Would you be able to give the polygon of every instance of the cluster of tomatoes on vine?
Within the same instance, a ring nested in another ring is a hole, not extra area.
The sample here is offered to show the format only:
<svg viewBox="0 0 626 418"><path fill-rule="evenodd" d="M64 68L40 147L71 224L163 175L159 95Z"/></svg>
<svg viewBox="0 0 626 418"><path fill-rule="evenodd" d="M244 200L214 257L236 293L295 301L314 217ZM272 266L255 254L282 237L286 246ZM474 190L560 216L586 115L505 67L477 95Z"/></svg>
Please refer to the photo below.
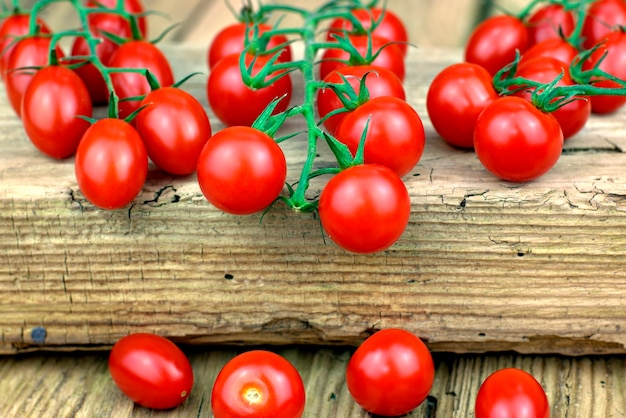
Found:
<svg viewBox="0 0 626 418"><path fill-rule="evenodd" d="M606 114L618 111L626 102L626 68L622 65L626 52L626 36L621 26L626 25L626 3L622 0L534 0L518 15L506 14L489 17L476 27L465 46L465 62L455 64L442 70L431 83L427 98L427 110L433 125L440 136L454 147L475 150L477 157L488 171L505 180L516 182L530 181L548 172L560 158L564 142L582 130L592 114Z"/></svg>

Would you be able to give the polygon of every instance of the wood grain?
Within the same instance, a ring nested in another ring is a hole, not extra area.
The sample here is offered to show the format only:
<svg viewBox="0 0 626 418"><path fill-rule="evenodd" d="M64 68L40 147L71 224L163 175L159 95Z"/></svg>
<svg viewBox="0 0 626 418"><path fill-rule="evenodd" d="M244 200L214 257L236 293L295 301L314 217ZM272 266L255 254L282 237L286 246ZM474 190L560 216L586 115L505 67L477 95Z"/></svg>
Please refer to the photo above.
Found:
<svg viewBox="0 0 626 418"><path fill-rule="evenodd" d="M444 65L461 60L459 50L421 49L410 52L406 87L410 100L425 121L428 145L419 166L405 179L412 198L411 222L401 241L384 253L368 256L348 254L323 237L316 216L297 214L278 206L264 216L236 217L220 213L205 201L193 176L175 179L153 170L141 195L126 209L111 212L94 209L81 195L74 177L72 160L57 162L41 156L29 143L4 99L0 104L0 353L11 353L43 349L69 350L107 347L129 332L150 331L192 344L356 344L375 329L397 326L419 333L434 350L457 352L516 351L526 353L560 353L574 355L625 352L626 244L626 175L624 171L624 113L592 120L582 134L568 141L563 157L550 173L529 184L513 184L497 180L484 170L473 153L448 148L431 128L424 105L428 82ZM166 49L180 76L191 71L206 71L203 51L199 48L177 46ZM284 145L293 180L303 156L303 143L295 139ZM197 77L186 87L206 105L203 77ZM328 163L328 153L321 149L321 164ZM321 182L314 185L310 193L318 194ZM222 128L213 117L215 131Z"/></svg>

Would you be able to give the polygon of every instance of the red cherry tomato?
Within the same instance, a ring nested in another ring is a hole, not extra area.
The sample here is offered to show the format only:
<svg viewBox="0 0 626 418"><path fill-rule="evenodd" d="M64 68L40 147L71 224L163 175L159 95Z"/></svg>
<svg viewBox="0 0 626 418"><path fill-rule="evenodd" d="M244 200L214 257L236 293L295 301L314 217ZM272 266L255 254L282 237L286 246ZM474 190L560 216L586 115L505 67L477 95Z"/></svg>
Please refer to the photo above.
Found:
<svg viewBox="0 0 626 418"><path fill-rule="evenodd" d="M387 167L369 164L350 167L334 176L322 190L319 202L319 215L323 228L333 241L342 248L355 253L375 253L391 247L400 237L408 224L411 206L409 195L405 185L397 174Z"/></svg>
<svg viewBox="0 0 626 418"><path fill-rule="evenodd" d="M520 65L525 61L537 58L544 57L553 58L565 63L571 63L578 54L578 50L565 40L559 38L557 39L547 39L535 44L525 51L520 60Z"/></svg>
<svg viewBox="0 0 626 418"><path fill-rule="evenodd" d="M26 14L16 14L10 16L3 20L0 26L0 74L3 80L6 80L6 74L5 74L8 64L9 58L15 46L14 40L18 37L28 34L30 21L30 15ZM38 18L37 21L40 27L40 33L47 34L51 32L43 20Z"/></svg>
<svg viewBox="0 0 626 418"><path fill-rule="evenodd" d="M21 112L24 129L32 143L43 153L51 157L60 159L73 156L83 135L90 125L86 120L76 117L79 116L92 117L92 107L88 92L84 84L74 72L66 67L56 65L43 68L36 73L23 95ZM45 103L45 111L42 111L42 103Z"/></svg>
<svg viewBox="0 0 626 418"><path fill-rule="evenodd" d="M363 77L367 74L366 84L370 99L386 96L396 97L402 100L406 99L404 88L402 83L398 77L388 69L365 65L363 66L351 66L341 68L332 72L324 79L324 83L333 84L343 84L342 76L346 78L358 96L360 92L360 84ZM319 116L323 118L331 112L344 107L337 94L330 88L321 88L318 94L316 103ZM348 113L340 113L325 120L324 125L330 133L334 133L345 117Z"/></svg>
<svg viewBox="0 0 626 418"><path fill-rule="evenodd" d="M406 414L416 408L426 399L433 385L435 372L433 359L427 347L417 336L405 330L392 328L378 331L362 343L352 356L348 364L346 374L346 380L348 388L355 401L364 409L373 414L383 416L398 416Z"/></svg>
<svg viewBox="0 0 626 418"><path fill-rule="evenodd" d="M584 20L581 36L584 49L590 49L598 43L611 32L618 30L622 26L626 25L626 3L622 0L596 0L591 3Z"/></svg>
<svg viewBox="0 0 626 418"><path fill-rule="evenodd" d="M481 66L469 63L458 63L447 67L439 73L431 83L427 95L427 110L434 128L443 139L451 145L462 148L473 148L474 127L478 116L486 106L495 100L499 96L493 87L491 75Z"/></svg>
<svg viewBox="0 0 626 418"><path fill-rule="evenodd" d="M528 29L521 20L516 17L508 15L498 15L486 19L476 27L470 36L465 48L465 61L483 66L492 75L508 64L515 60L517 50L523 54L529 46L529 42Z"/></svg>
<svg viewBox="0 0 626 418"><path fill-rule="evenodd" d="M148 166L148 157L144 144L135 129L125 121L116 119L101 119L92 125L83 136L78 147L75 160L75 170L77 181L81 191L92 204L104 209L116 209L124 207L132 201L142 189L147 176Z"/></svg>
<svg viewBox="0 0 626 418"><path fill-rule="evenodd" d="M418 163L423 153L425 142L425 132L421 119L415 110L406 101L393 97L378 97L367 102L346 116L337 131L336 138L348 146L354 156L367 125L367 132L364 151L364 160L366 164L378 164L388 167L401 177L409 173Z"/></svg>
<svg viewBox="0 0 626 418"><path fill-rule="evenodd" d="M141 0L124 0L124 4L123 6L126 11L136 15L140 15L146 11ZM86 7L96 8L100 5L107 8L116 8L118 0L88 0L86 3ZM144 37L147 35L148 28L147 27L147 20L145 16L138 16L137 20L140 31ZM121 33L130 33L130 23L118 15L110 14L105 14L111 19L117 19L120 23L120 27L125 26L127 31ZM95 26L92 21L99 19L101 15L106 13L90 13L88 19L91 27Z"/></svg>
<svg viewBox="0 0 626 418"><path fill-rule="evenodd" d="M284 186L287 171L286 160L282 150L274 140L264 133L249 127L229 127L215 134L205 145L200 155L197 170L198 181L202 192L209 202L221 210L236 215L245 215L259 212L265 209L278 198Z"/></svg>
<svg viewBox="0 0 626 418"><path fill-rule="evenodd" d="M575 22L574 13L570 10L566 10L564 6L560 4L548 4L539 8L529 16L526 22L528 28L529 42L530 46L548 39L560 39L569 37L575 29Z"/></svg>
<svg viewBox="0 0 626 418"><path fill-rule="evenodd" d="M31 67L41 67L46 66L49 62L49 50L51 42L51 38L47 36L35 36L22 39L16 43L7 64L6 85L6 92L12 107L18 116L20 115L22 98L36 71L32 69L24 70L20 70L20 68ZM59 58L65 56L58 46L56 51Z"/></svg>
<svg viewBox="0 0 626 418"><path fill-rule="evenodd" d="M121 45L113 54L108 65L113 68L127 68L148 69L158 81L161 87L171 86L174 82L173 71L167 58L157 46L147 41L131 41ZM124 72L111 74L111 79L115 90L120 99L142 96L147 95L151 90L148 82L143 74ZM120 118L125 118L139 108L140 100L131 100L119 102Z"/></svg>
<svg viewBox="0 0 626 418"><path fill-rule="evenodd" d="M207 59L209 67L212 70L221 59L234 54L240 54L243 52L246 39L246 28L248 28L250 39L255 34L254 29L244 23L235 23L224 28L217 34L211 43L208 50ZM266 52L285 44L279 59L281 62L289 62L292 58L292 52L287 39L284 35L276 35L271 37L267 45ZM272 30L272 26L265 24L257 24L258 37Z"/></svg>
<svg viewBox="0 0 626 418"><path fill-rule="evenodd" d="M109 355L108 366L112 378L120 390L133 401L145 407L160 410L173 408L184 402L188 397L192 388L194 380L192 368L185 354L171 341L158 335L145 333L137 333L121 338L113 347Z"/></svg>
<svg viewBox="0 0 626 418"><path fill-rule="evenodd" d="M475 418L497 418L501 417L518 418L550 418L550 409L548 399L540 383L530 374L522 370L514 368L507 368L496 371L483 382L478 392L475 405Z"/></svg>
<svg viewBox="0 0 626 418"><path fill-rule="evenodd" d="M363 58L367 56L368 48L374 54L378 51L380 51L379 55L368 64L373 66L386 68L391 71L403 82L406 70L405 66L404 57L397 44L389 44L389 40L375 36L371 36L371 41L367 35L349 35L349 40ZM319 68L320 78L324 79L332 72L342 67L353 65L362 65L363 63L350 63L351 58L348 52L339 48L329 48L324 51Z"/></svg>
<svg viewBox="0 0 626 418"><path fill-rule="evenodd" d="M305 402L305 391L302 379L298 371L289 361L277 354L263 350L255 350L243 353L233 358L221 369L214 383L211 398L212 411L215 418L258 418L262 417L291 418L300 418L304 412Z"/></svg>
<svg viewBox="0 0 626 418"><path fill-rule="evenodd" d="M239 63L240 54L233 54L219 61L208 77L207 92L209 104L218 119L228 126L251 126L257 118L274 99L283 97L276 107L274 113L284 112L289 104L292 92L292 82L289 75L285 75L267 87L254 90L244 84ZM258 56L253 64L252 75L256 76L272 57L268 56ZM252 63L253 57L247 54L246 59L248 63ZM273 77L278 74L273 74L268 77Z"/></svg>
<svg viewBox="0 0 626 418"><path fill-rule="evenodd" d="M199 156L205 144L211 136L211 126L208 118L202 106L194 96L180 89L172 87L164 87L155 90L148 94L140 104L145 107L137 116L135 125L138 132L145 144L149 156L156 166L169 173L177 175L187 175L192 173L196 170Z"/></svg>
<svg viewBox="0 0 626 418"><path fill-rule="evenodd" d="M556 163L561 155L563 143L563 135L558 122L551 114L541 112L525 99L514 96L500 98L488 105L478 117L475 127L474 143L476 155L488 171L505 180L516 182L523 182L535 179L549 171Z"/></svg>
<svg viewBox="0 0 626 418"><path fill-rule="evenodd" d="M376 7L366 9L353 9L351 13L359 22L365 30L370 30L373 23L377 24L375 28L372 32L373 35L388 40L388 42L396 42L403 55L406 55L408 48L408 34L405 26L401 19L390 10ZM335 34L341 35L355 31L352 23L349 19L339 18L330 23L327 40L332 41Z"/></svg>

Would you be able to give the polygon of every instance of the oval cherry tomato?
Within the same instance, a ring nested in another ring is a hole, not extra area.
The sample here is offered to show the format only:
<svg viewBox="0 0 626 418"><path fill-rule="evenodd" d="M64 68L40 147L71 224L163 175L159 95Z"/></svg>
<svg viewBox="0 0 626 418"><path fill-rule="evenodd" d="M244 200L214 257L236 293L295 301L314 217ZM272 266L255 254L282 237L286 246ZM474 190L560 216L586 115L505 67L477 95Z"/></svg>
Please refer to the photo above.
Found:
<svg viewBox="0 0 626 418"><path fill-rule="evenodd" d="M403 22L398 16L388 9L377 7L371 8L358 8L351 11L352 15L356 18L365 30L370 30L374 22L376 26L372 33L375 36L386 39L389 42L396 42L403 55L406 55L408 48L408 32ZM348 19L342 18L333 20L330 25L328 31L327 40L332 41L335 34L342 35L347 32L348 33L355 32L352 22Z"/></svg>
<svg viewBox="0 0 626 418"><path fill-rule="evenodd" d="M574 13L570 10L566 10L562 4L548 4L539 8L530 15L526 21L528 29L529 41L530 46L548 39L561 39L569 37L575 29L575 22Z"/></svg>
<svg viewBox="0 0 626 418"><path fill-rule="evenodd" d="M378 164L388 167L401 177L410 172L418 163L423 153L425 142L425 132L421 119L415 110L406 101L393 97L378 97L367 102L346 116L337 131L336 138L348 146L353 155L355 155L364 132L367 126L367 131L364 149L364 163L369 164Z"/></svg>
<svg viewBox="0 0 626 418"><path fill-rule="evenodd" d="M396 97L402 100L406 100L405 91L402 82L394 73L387 69L365 65L363 66L351 66L341 68L332 72L324 79L324 83L331 84L344 84L342 77L345 77L358 96L360 93L360 83L367 73L366 84L370 99L387 96ZM339 97L331 88L326 87L319 90L316 103L319 116L323 118L331 112L344 107ZM324 125L330 133L334 133L345 117L348 113L340 113L329 118L324 121Z"/></svg>
<svg viewBox="0 0 626 418"><path fill-rule="evenodd" d="M363 58L367 57L368 48L374 54L380 52L368 65L385 68L393 72L403 82L406 70L405 66L404 57L398 45L392 44L386 39L375 36L371 36L371 40L367 35L349 35L348 37L351 43ZM325 78L332 72L342 67L353 65L364 65L364 63L351 61L350 53L340 48L328 48L323 52L319 68L319 75L321 79Z"/></svg>
<svg viewBox="0 0 626 418"><path fill-rule="evenodd" d="M246 28L248 28L250 39L254 34L254 29L244 23L239 22L228 26L221 30L215 37L211 43L208 50L207 59L209 67L212 70L221 59L234 54L240 54L243 52L246 39ZM266 52L285 44L280 56L279 61L284 62L289 62L292 58L292 52L287 39L284 35L276 35L271 37L267 45ZM272 26L265 24L257 24L258 37L272 30ZM248 51L253 53L256 51Z"/></svg>
<svg viewBox="0 0 626 418"><path fill-rule="evenodd" d="M245 215L259 212L265 209L278 198L284 186L287 172L286 159L281 149L273 139L264 133L249 127L229 127L215 134L205 145L200 155L197 170L198 181L202 192L209 202L221 210L236 215Z"/></svg>
<svg viewBox="0 0 626 418"><path fill-rule="evenodd" d="M290 76L286 74L269 86L254 90L244 84L239 63L240 54L233 54L219 61L208 77L207 92L209 104L218 119L228 126L251 126L257 118L274 99L283 97L273 113L279 113L285 111L289 104L292 92L292 82ZM252 69L252 76L258 74L271 58L270 56L257 56ZM248 63L252 62L253 57L247 54L246 59ZM278 74L273 74L268 77L273 77Z"/></svg>
<svg viewBox="0 0 626 418"><path fill-rule="evenodd" d="M137 116L135 124L137 131L144 142L149 156L156 166L169 173L177 175L187 175L192 173L196 170L199 156L205 144L211 136L211 125L204 109L197 99L190 94L180 89L172 87L163 87L150 92L139 105L145 107Z"/></svg>
<svg viewBox="0 0 626 418"><path fill-rule="evenodd" d="M618 30L622 26L626 25L626 3L622 0L594 0L590 5L585 17L582 30L581 37L584 49L590 49L598 43L611 32Z"/></svg>
<svg viewBox="0 0 626 418"><path fill-rule="evenodd" d="M3 20L0 26L0 74L3 80L7 79L5 74L8 64L9 58L15 46L15 39L29 33L30 15L26 14L14 14ZM37 19L40 29L40 33L47 34L51 32L43 20L39 18Z"/></svg>
<svg viewBox="0 0 626 418"><path fill-rule="evenodd" d="M114 345L109 355L108 366L112 378L120 390L133 401L145 407L155 409L171 409L183 403L188 397L193 385L194 379L192 368L185 354L171 341L158 335L145 333L135 333L122 338Z"/></svg>
<svg viewBox="0 0 626 418"><path fill-rule="evenodd" d="M572 45L564 39L559 38L557 39L547 39L535 44L525 51L520 60L519 65L528 60L543 57L553 58L565 63L571 63L578 54L578 50Z"/></svg>
<svg viewBox="0 0 626 418"><path fill-rule="evenodd" d="M101 119L92 125L85 133L78 146L75 161L75 170L77 181L81 191L92 204L104 209L116 209L126 206L138 195L144 185L148 170L148 157L144 144L135 129L125 121L116 119Z"/></svg>
<svg viewBox="0 0 626 418"><path fill-rule="evenodd" d="M550 409L548 399L540 383L530 374L522 370L514 368L507 368L496 371L483 382L478 392L475 405L475 418L495 418L499 417L522 418L550 418Z"/></svg>
<svg viewBox="0 0 626 418"><path fill-rule="evenodd" d="M400 237L408 224L411 206L409 195L405 185L397 174L387 167L369 164L350 167L334 176L322 190L319 202L319 215L324 230L337 245L349 251L357 253L375 253L391 247Z"/></svg>
<svg viewBox="0 0 626 418"><path fill-rule="evenodd" d="M113 68L125 68L148 69L158 81L161 87L171 86L174 82L173 71L167 58L157 46L147 41L131 41L121 45L110 58L109 66ZM147 95L151 90L148 82L143 74L124 72L111 74L111 79L115 90L120 99L142 96ZM140 100L119 101L120 118L125 118L139 108Z"/></svg>
<svg viewBox="0 0 626 418"><path fill-rule="evenodd" d="M51 157L60 159L69 157L74 154L83 135L90 125L86 120L76 117L79 116L92 117L92 107L88 92L83 82L73 71L66 67L56 65L43 68L36 73L32 79L23 96L21 112L24 129L32 143L43 153ZM45 111L42 111L42 103L45 103Z"/></svg>
<svg viewBox="0 0 626 418"><path fill-rule="evenodd" d="M263 350L256 350L243 353L230 360L221 370L216 379L212 390L211 401L212 411L215 418L256 418L265 417L288 418L300 418L304 412L305 402L305 391L302 379L298 371L288 360L277 354Z"/></svg>
<svg viewBox="0 0 626 418"><path fill-rule="evenodd" d="M7 64L6 85L6 92L12 107L18 116L20 115L22 98L36 71L32 69L19 70L20 68L29 67L41 67L46 66L49 62L49 50L52 39L48 36L35 36L22 39L16 43ZM62 58L64 55L60 48L57 46L56 50L58 58Z"/></svg>
<svg viewBox="0 0 626 418"><path fill-rule="evenodd" d="M486 106L499 97L493 86L491 75L481 66L469 63L457 63L447 67L439 73L431 83L427 95L427 110L434 128L443 139L451 145L462 148L473 148L474 127L478 116Z"/></svg>
<svg viewBox="0 0 626 418"><path fill-rule="evenodd" d="M378 331L362 343L351 357L346 370L346 378L347 386L354 400L364 409L372 414L384 416L398 416L406 414L419 406L427 397L432 387L435 375L434 362L428 349L422 341L415 335L405 330L392 328Z"/></svg>
<svg viewBox="0 0 626 418"><path fill-rule="evenodd" d="M507 15L498 15L486 19L477 26L470 36L465 48L465 61L483 66L492 75L511 62L515 59L517 50L523 54L529 45L528 29L521 20L516 17Z"/></svg>
<svg viewBox="0 0 626 418"><path fill-rule="evenodd" d="M558 122L551 114L541 112L525 99L514 96L500 98L488 105L479 116L476 123L474 140L475 150L479 159L488 171L505 180L516 182L521 182L533 180L544 174L554 166L561 155L563 143L563 135Z"/></svg>

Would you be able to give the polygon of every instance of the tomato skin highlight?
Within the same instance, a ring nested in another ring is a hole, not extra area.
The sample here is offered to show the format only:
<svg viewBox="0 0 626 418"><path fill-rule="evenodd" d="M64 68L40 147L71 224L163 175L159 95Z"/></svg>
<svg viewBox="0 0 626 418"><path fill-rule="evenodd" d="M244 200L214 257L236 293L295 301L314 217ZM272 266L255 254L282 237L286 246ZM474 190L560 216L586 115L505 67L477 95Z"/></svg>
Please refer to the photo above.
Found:
<svg viewBox="0 0 626 418"><path fill-rule="evenodd" d="M405 330L391 328L376 332L361 344L353 354L348 364L346 372L346 380L347 386L354 400L364 409L373 414L383 416L398 416L407 414L419 406L427 397L434 383L435 371L433 359L427 347L417 336Z"/></svg>
<svg viewBox="0 0 626 418"><path fill-rule="evenodd" d="M117 119L101 119L92 125L85 133L79 144L76 154L75 163L75 173L81 191L91 203L103 209L119 209L130 203L141 191L146 179L148 170L148 157L144 144L135 129L125 121Z"/></svg>
<svg viewBox="0 0 626 418"><path fill-rule="evenodd" d="M158 335L145 333L135 333L122 338L114 345L109 355L108 366L112 378L120 390L133 401L144 407L161 410L171 409L181 404L188 398L194 382L193 370L185 354L171 341Z"/></svg>
<svg viewBox="0 0 626 418"><path fill-rule="evenodd" d="M277 354L263 350L254 350L240 354L229 361L220 371L214 383L211 398L212 411L215 418L299 418L303 415L305 404L305 388L301 377L298 371L288 360Z"/></svg>
<svg viewBox="0 0 626 418"><path fill-rule="evenodd" d="M251 127L230 127L216 133L205 145L198 160L197 175L201 191L209 202L222 211L236 215L247 215L263 211L278 198L284 186L287 173L286 159L279 145L269 136Z"/></svg>
<svg viewBox="0 0 626 418"><path fill-rule="evenodd" d="M71 70L66 67L56 65L43 68L35 74L25 92L22 101L21 114L24 128L30 140L42 153L53 158L62 159L74 155L81 139L90 125L88 121L81 119L76 116L92 117L93 111L88 91L81 79Z"/></svg>
<svg viewBox="0 0 626 418"><path fill-rule="evenodd" d="M522 370L514 368L505 368L492 373L482 384L477 395L475 405L475 418L549 418L551 413L548 400L544 390L539 382L530 374Z"/></svg>
<svg viewBox="0 0 626 418"><path fill-rule="evenodd" d="M400 237L408 224L411 206L409 195L405 185L397 174L387 167L370 164L349 167L333 177L322 190L319 202L319 214L323 229L337 245L351 252L364 254L380 252L392 246Z"/></svg>

